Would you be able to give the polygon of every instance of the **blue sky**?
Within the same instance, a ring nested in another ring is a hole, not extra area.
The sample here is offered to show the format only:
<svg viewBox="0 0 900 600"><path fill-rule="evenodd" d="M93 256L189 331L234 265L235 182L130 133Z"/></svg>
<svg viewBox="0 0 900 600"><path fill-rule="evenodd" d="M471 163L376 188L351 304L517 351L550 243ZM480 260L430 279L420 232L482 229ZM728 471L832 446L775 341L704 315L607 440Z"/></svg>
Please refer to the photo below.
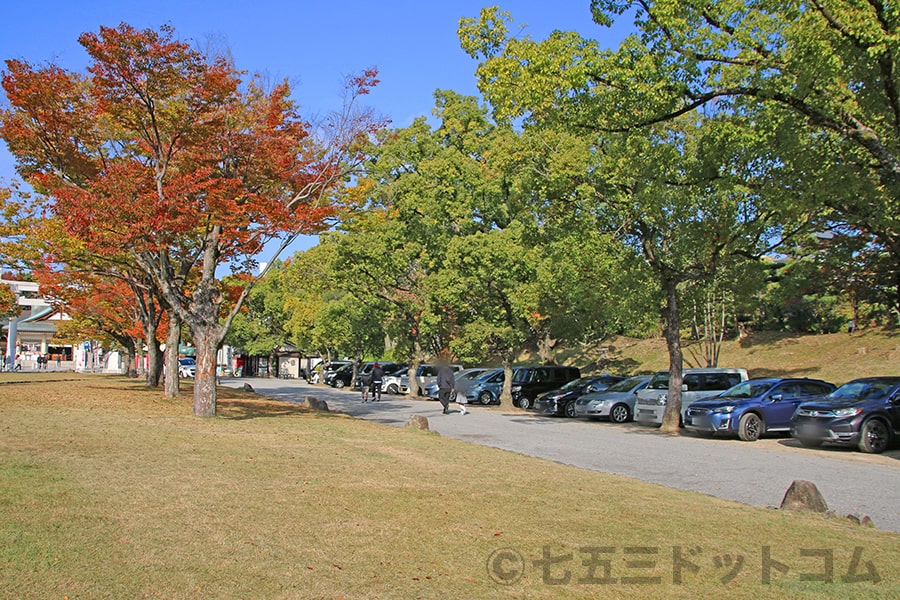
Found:
<svg viewBox="0 0 900 600"><path fill-rule="evenodd" d="M630 25L624 22L610 31L592 24L588 0L509 0L505 1L469 0L442 2L395 0L376 2L337 0L255 0L183 1L157 0L153 2L52 0L39 3L13 2L6 6L0 25L0 59L23 58L33 63L54 62L68 69L83 70L88 58L76 39L80 33L125 22L140 28L172 24L178 37L204 43L210 37L229 46L239 69L265 74L273 80L290 79L302 114L311 117L338 106L343 77L372 66L379 68L381 83L368 99L368 104L392 120L392 127L408 126L417 115L430 115L434 89L452 89L460 93L476 95L475 62L460 49L456 33L459 17L476 17L482 7L496 4L510 12L519 25L527 25L527 34L541 40L554 30L575 30L610 47L617 45ZM0 181L8 181L15 176L12 158L0 143ZM299 247L313 245L314 239L304 241Z"/></svg>

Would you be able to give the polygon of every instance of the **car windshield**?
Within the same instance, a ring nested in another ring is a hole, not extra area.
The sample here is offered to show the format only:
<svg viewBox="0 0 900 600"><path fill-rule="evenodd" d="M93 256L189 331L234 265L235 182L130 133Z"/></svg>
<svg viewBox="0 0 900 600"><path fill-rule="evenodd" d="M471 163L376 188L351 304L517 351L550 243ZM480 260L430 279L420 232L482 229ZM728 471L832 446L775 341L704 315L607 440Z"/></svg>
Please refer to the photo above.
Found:
<svg viewBox="0 0 900 600"><path fill-rule="evenodd" d="M564 390L568 390L579 387L584 386L595 381L594 378L581 378L570 381L563 385L560 389ZM598 382L600 380L596 380Z"/></svg>
<svg viewBox="0 0 900 600"><path fill-rule="evenodd" d="M606 391L613 392L628 392L641 382L642 378L637 377L623 380L616 383L609 387Z"/></svg>
<svg viewBox="0 0 900 600"><path fill-rule="evenodd" d="M850 382L840 387L828 396L830 400L863 400L876 399L885 395L887 391L893 387L894 382L873 380L874 381L858 381Z"/></svg>
<svg viewBox="0 0 900 600"><path fill-rule="evenodd" d="M467 372L461 373L457 375L457 379L477 379L485 375L485 370L473 370Z"/></svg>
<svg viewBox="0 0 900 600"><path fill-rule="evenodd" d="M503 372L502 368L497 370L493 370L481 375L477 379L477 381L484 382L495 382L503 380Z"/></svg>
<svg viewBox="0 0 900 600"><path fill-rule="evenodd" d="M745 399L759 396L767 392L775 384L772 382L744 382L729 389L720 396L722 398Z"/></svg>
<svg viewBox="0 0 900 600"><path fill-rule="evenodd" d="M196 365L195 364L195 359L192 357L184 357L180 359L179 360L180 364L186 366Z"/></svg>
<svg viewBox="0 0 900 600"><path fill-rule="evenodd" d="M668 373L659 373L655 374L648 385L648 389L656 389L660 390L664 389L668 389Z"/></svg>

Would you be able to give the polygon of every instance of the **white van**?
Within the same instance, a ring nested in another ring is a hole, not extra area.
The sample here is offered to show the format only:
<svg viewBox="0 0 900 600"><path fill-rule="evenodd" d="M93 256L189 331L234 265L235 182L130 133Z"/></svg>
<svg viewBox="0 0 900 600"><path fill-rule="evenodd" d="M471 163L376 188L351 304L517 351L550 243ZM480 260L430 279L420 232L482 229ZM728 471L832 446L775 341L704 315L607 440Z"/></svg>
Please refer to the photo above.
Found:
<svg viewBox="0 0 900 600"><path fill-rule="evenodd" d="M436 380L439 368L438 364L424 363L418 367L416 374L416 381L419 387L420 396L424 394L424 391L428 384ZM448 366L454 373L463 370L463 365L452 364Z"/></svg>
<svg viewBox="0 0 900 600"><path fill-rule="evenodd" d="M750 378L747 369L719 368L690 368L683 371L681 415L682 422L690 404L698 400L716 395ZM661 425L666 407L668 387L668 371L662 371L655 374L646 388L638 392L635 407L634 420L645 425Z"/></svg>

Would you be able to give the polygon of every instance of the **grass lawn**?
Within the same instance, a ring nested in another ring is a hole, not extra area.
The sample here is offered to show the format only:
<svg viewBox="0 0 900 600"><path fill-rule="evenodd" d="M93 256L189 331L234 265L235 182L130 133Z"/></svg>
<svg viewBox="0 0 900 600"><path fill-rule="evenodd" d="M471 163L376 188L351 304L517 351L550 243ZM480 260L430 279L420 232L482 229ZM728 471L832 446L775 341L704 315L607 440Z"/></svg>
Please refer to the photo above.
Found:
<svg viewBox="0 0 900 600"><path fill-rule="evenodd" d="M900 598L900 536L822 518L756 508L413 431L332 415L318 415L242 392L222 389L219 418L201 421L190 416L189 400L166 401L159 392L122 378L65 374L26 378L0 386L0 597L7 598L572 598Z"/></svg>

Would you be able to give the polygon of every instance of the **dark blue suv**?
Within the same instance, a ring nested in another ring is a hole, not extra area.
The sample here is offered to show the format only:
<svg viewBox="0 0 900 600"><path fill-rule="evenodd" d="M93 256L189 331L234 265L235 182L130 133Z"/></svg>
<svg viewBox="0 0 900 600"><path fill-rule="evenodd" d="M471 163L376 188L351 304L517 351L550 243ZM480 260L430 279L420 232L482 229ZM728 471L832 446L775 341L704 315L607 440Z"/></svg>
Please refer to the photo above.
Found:
<svg viewBox="0 0 900 600"><path fill-rule="evenodd" d="M842 445L857 445L861 451L869 453L880 453L886 450L893 439L900 437L900 376L863 378L848 382L824 398L801 404L792 418L791 434L805 446L815 447L827 442Z"/></svg>
<svg viewBox="0 0 900 600"><path fill-rule="evenodd" d="M754 441L767 432L789 432L791 425L791 418L800 403L831 393L836 387L825 380L766 378L749 380L736 385L717 396L692 403L687 410L684 424L686 428L696 431L718 434L737 435L742 441Z"/></svg>

